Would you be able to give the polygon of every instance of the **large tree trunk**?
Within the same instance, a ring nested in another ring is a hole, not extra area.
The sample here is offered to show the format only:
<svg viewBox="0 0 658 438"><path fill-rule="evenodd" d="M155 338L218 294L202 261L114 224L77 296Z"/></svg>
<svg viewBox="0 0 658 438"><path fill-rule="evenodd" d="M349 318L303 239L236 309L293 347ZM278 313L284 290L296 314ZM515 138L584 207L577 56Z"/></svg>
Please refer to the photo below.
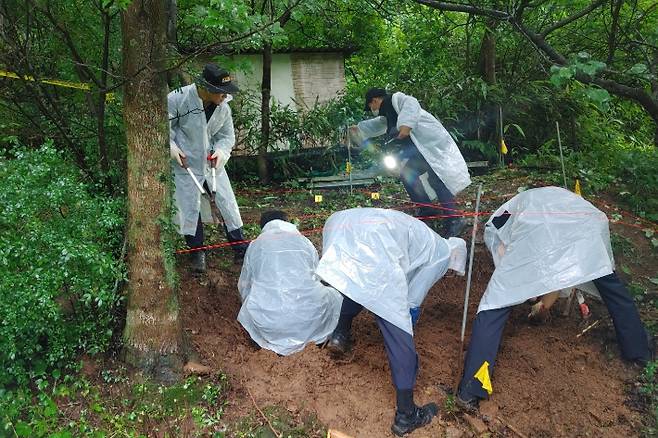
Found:
<svg viewBox="0 0 658 438"><path fill-rule="evenodd" d="M123 15L123 70L127 80L124 90L124 120L126 128L128 158L128 297L126 325L124 331L124 358L128 363L144 370L147 374L164 381L172 381L178 378L182 369L182 333L177 295L175 289L171 254L166 254L167 240L171 238L163 224L170 223L170 171L168 153L168 126L166 104L167 85L164 71L166 44L166 19L165 0L142 0L132 2Z"/></svg>
<svg viewBox="0 0 658 438"><path fill-rule="evenodd" d="M272 56L272 47L269 43L264 45L263 54L263 68L261 94L262 99L261 108L261 141L258 150L258 167L260 182L266 184L270 182L271 178L268 166L267 154L270 136L270 108L271 86Z"/></svg>

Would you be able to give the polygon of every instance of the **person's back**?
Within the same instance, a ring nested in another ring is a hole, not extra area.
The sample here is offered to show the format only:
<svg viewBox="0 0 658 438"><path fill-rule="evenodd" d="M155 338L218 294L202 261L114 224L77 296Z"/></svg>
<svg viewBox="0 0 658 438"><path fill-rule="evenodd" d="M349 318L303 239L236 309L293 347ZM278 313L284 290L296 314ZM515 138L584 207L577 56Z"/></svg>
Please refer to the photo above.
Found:
<svg viewBox="0 0 658 438"><path fill-rule="evenodd" d="M239 321L259 345L283 355L291 354L301 350L310 342L318 343L324 341L333 329L337 321L340 304L340 296L336 291L322 285L313 274L318 261L317 252L312 243L298 231L295 225L282 220L272 220L265 225L261 234L248 248L238 285L243 304L238 316Z"/></svg>
<svg viewBox="0 0 658 438"><path fill-rule="evenodd" d="M463 271L466 255L465 242L458 238L443 239L420 220L399 211L375 208L355 208L334 213L327 221L323 231L323 254L316 273L340 292L409 333L412 333L409 309L420 306L431 286L443 276L449 268L461 266L457 271Z"/></svg>

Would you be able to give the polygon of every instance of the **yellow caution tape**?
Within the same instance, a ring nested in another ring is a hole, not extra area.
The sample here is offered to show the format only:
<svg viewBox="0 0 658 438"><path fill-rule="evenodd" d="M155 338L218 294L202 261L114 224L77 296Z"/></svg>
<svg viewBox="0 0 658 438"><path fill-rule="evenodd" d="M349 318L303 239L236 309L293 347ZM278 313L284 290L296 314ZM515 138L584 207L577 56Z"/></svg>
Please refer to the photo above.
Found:
<svg viewBox="0 0 658 438"><path fill-rule="evenodd" d="M321 203L323 200L323 196L321 195L315 195L314 197L315 203Z"/></svg>
<svg viewBox="0 0 658 438"><path fill-rule="evenodd" d="M371 195L371 199L375 200L379 200L380 198L380 194L377 192L372 192Z"/></svg>
<svg viewBox="0 0 658 438"><path fill-rule="evenodd" d="M501 141L500 150L503 155L505 155L508 153L508 149L505 142L503 138L501 138Z"/></svg>
<svg viewBox="0 0 658 438"><path fill-rule="evenodd" d="M346 173L349 174L351 173L352 169L352 167L351 162L347 161L346 166Z"/></svg>
<svg viewBox="0 0 658 438"><path fill-rule="evenodd" d="M491 395L493 391L490 378L489 371L489 365L488 361L484 361L481 367L476 373L474 377L482 383L482 388L486 390L489 395Z"/></svg>
<svg viewBox="0 0 658 438"><path fill-rule="evenodd" d="M574 191L574 193L580 196L582 196L581 189L581 187L579 179L576 179Z"/></svg>
<svg viewBox="0 0 658 438"><path fill-rule="evenodd" d="M79 83L55 79L43 79L39 82L46 84L69 88L77 89L87 91L91 91L91 85L87 83ZM6 71L0 70L0 77L6 77L14 79L19 79L31 81L35 81L34 77L26 75L22 77L17 74L13 72ZM106 102L111 102L115 100L114 93L106 93Z"/></svg>

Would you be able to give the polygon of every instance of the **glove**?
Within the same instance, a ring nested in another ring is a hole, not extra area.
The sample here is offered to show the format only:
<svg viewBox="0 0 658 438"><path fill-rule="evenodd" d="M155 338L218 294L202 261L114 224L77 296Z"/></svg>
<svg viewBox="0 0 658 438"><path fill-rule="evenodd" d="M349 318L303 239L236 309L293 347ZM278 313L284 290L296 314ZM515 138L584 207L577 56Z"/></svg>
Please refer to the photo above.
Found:
<svg viewBox="0 0 658 438"><path fill-rule="evenodd" d="M173 160L176 160L181 167L185 167L183 162L186 158L186 156L182 151L176 144L172 143L170 143L170 155Z"/></svg>
<svg viewBox="0 0 658 438"><path fill-rule="evenodd" d="M215 168L218 168L226 163L227 160L223 153L218 149L211 155L210 156L209 161L211 161L211 166Z"/></svg>

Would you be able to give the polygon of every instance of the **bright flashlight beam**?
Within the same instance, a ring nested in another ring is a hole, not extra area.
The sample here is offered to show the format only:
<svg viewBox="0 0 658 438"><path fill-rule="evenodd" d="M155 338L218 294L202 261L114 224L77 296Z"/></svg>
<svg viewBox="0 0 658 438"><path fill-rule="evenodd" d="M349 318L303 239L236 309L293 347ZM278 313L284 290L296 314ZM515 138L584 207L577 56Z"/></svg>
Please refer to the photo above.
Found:
<svg viewBox="0 0 658 438"><path fill-rule="evenodd" d="M384 158L384 164L386 168L391 169L395 169L397 166L397 161L394 157L390 155L386 155Z"/></svg>

